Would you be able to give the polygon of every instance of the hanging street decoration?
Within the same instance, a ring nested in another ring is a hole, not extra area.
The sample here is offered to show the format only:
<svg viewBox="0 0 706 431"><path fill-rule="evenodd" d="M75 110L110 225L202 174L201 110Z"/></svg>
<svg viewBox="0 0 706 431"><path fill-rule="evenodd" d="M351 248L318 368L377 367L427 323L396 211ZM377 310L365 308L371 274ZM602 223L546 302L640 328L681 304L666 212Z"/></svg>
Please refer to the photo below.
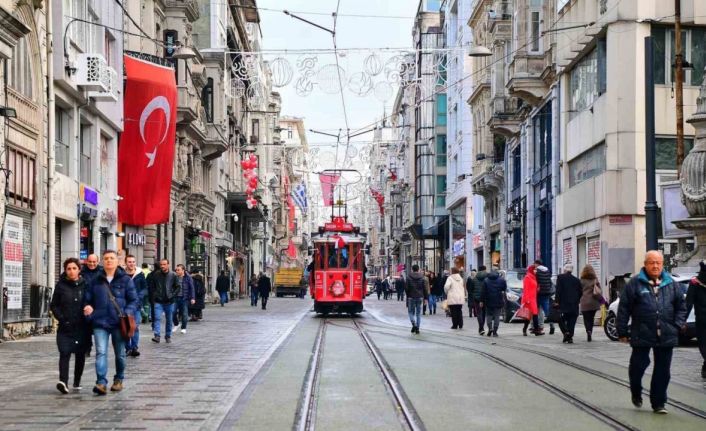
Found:
<svg viewBox="0 0 706 431"><path fill-rule="evenodd" d="M252 154L248 158L244 158L241 162L241 167L243 170L243 176L246 181L246 187L245 191L246 195L246 204L248 209L252 209L256 207L258 203L258 200L254 198L254 193L257 188L258 182L258 176L255 170L258 166L258 159L256 155Z"/></svg>

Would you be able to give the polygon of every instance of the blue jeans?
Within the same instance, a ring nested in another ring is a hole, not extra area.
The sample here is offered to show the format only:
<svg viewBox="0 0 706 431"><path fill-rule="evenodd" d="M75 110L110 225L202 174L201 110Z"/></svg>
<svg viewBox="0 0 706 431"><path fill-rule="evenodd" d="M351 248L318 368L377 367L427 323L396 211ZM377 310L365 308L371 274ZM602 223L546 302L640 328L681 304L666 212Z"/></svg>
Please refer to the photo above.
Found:
<svg viewBox="0 0 706 431"><path fill-rule="evenodd" d="M258 296L259 298L258 291L255 289L251 289L251 306L256 306L258 301Z"/></svg>
<svg viewBox="0 0 706 431"><path fill-rule="evenodd" d="M165 322L166 330L165 337L171 337L173 324L172 319L173 319L174 305L173 303L166 304L155 302L154 307L154 316L153 327L154 335L159 337L161 332L161 317L163 313L165 316Z"/></svg>
<svg viewBox="0 0 706 431"><path fill-rule="evenodd" d="M421 315L421 311L423 299L421 298L408 298L408 313L410 321L413 326L420 327Z"/></svg>
<svg viewBox="0 0 706 431"><path fill-rule="evenodd" d="M181 321L181 329L187 329L187 323L189 318L188 307L190 301L186 300L182 297L178 297L176 301L176 307L175 311L176 315L174 317L175 326L178 326L178 322Z"/></svg>
<svg viewBox="0 0 706 431"><path fill-rule="evenodd" d="M540 327L543 327L544 320L549 313L550 307L551 297L547 295L538 296L538 305L544 315L539 319L540 323ZM554 327L553 323L550 323L550 327Z"/></svg>
<svg viewBox="0 0 706 431"><path fill-rule="evenodd" d="M108 370L108 362L107 358L108 342L109 336L112 340L113 349L115 357L116 372L114 376L114 380L123 380L126 363L125 343L120 332L119 326L110 330L99 328L94 328L93 331L95 342L96 352L95 363L97 379L96 384L107 385L108 381L106 377Z"/></svg>
<svg viewBox="0 0 706 431"><path fill-rule="evenodd" d="M436 310L437 296L432 294L430 295L429 296L429 302L428 300L429 306L429 310L430 314L432 313L436 313Z"/></svg>
<svg viewBox="0 0 706 431"><path fill-rule="evenodd" d="M131 339L126 342L126 350L137 350L139 346L139 325L141 324L141 320L142 314L139 308L134 314L135 321L136 327L134 335Z"/></svg>
<svg viewBox="0 0 706 431"><path fill-rule="evenodd" d="M224 292L219 292L220 300L220 304L222 305L226 303L228 303L228 292L226 291L222 291Z"/></svg>

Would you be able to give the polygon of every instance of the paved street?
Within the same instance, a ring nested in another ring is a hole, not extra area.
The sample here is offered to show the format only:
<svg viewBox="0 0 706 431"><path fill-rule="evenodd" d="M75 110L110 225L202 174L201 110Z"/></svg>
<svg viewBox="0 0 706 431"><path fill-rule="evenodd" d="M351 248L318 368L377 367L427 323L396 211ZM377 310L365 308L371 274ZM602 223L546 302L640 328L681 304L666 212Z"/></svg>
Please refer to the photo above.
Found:
<svg viewBox="0 0 706 431"><path fill-rule="evenodd" d="M525 429L545 429L558 423L571 423L574 429L625 429L610 423L606 416L639 429L704 429L705 420L672 407L667 417L654 416L647 407L639 411L631 407L627 389L607 379L626 379L629 347L608 340L599 332L590 344L577 334L575 345L561 345L560 336L522 337L519 324L502 325L498 339L477 336L477 323L466 318L463 331L450 331L450 320L442 315L424 316L420 337L409 334L404 304L396 301L366 300L366 312L357 318L331 316L327 320L310 314L311 300L272 298L267 311L251 308L246 300L206 309L204 321L189 326L187 335L175 334L172 345L150 343L143 324L142 357L129 359L124 392L97 398L89 391L95 376L92 359L87 365L81 394L61 395L55 390L58 357L53 335L0 344L0 367L2 375L0 430L50 429L81 430L104 429L195 429L290 430L303 410L312 353L319 331L324 328L319 370L313 389L313 423L317 429L405 429L400 411L365 345L362 333L368 336L403 394L403 399L423 429L514 429L525 424ZM704 411L706 390L698 375L699 357L696 347L685 347L675 351L670 398ZM558 387L606 417L556 394ZM593 370L602 376L582 371L580 367Z"/></svg>

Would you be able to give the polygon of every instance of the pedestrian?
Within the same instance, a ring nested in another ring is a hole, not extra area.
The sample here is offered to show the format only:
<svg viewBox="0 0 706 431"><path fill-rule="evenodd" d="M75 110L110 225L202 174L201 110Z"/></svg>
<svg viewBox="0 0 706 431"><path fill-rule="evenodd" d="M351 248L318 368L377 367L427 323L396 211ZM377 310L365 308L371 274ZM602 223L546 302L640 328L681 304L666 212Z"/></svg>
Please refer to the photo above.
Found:
<svg viewBox="0 0 706 431"><path fill-rule="evenodd" d="M388 275L388 276L383 282L383 298L384 300L388 300L389 294L393 287L393 284L392 277Z"/></svg>
<svg viewBox="0 0 706 431"><path fill-rule="evenodd" d="M400 301L404 301L405 290L404 285L403 283L395 283L395 288L397 296L397 300Z"/></svg>
<svg viewBox="0 0 706 431"><path fill-rule="evenodd" d="M601 290L600 283L597 278L594 268L590 265L586 265L583 269L580 276L582 287L582 295L580 301L580 310L583 317L588 342L592 342L592 331L594 324L595 313L600 309Z"/></svg>
<svg viewBox="0 0 706 431"><path fill-rule="evenodd" d="M529 310L531 314L531 319L533 327L531 332L538 336L544 335L544 333L539 326L538 311L537 294L538 286L537 284L534 265L530 265L527 269L526 275L523 279L523 290L522 294L521 305ZM528 320L524 322L523 335L527 337L527 331L530 321Z"/></svg>
<svg viewBox="0 0 706 431"><path fill-rule="evenodd" d="M698 343L701 355L703 359L703 364L701 370L701 377L706 380L706 260L700 263L700 270L697 275L691 281L688 288L686 300L687 306L687 316L693 306L696 319L696 330Z"/></svg>
<svg viewBox="0 0 706 431"><path fill-rule="evenodd" d="M63 270L53 292L50 308L53 316L58 322L58 327L56 339L59 352L59 381L56 386L63 395L68 393L69 366L71 355L74 354L74 367L73 390L77 391L81 389L81 380L86 358L85 352L90 336L90 329L83 314L83 298L85 287L85 281L80 275L80 261L75 258L68 258L63 263Z"/></svg>
<svg viewBox="0 0 706 431"><path fill-rule="evenodd" d="M99 264L99 258L97 254L90 254L85 260L85 262L81 269L81 279L82 277L88 286L94 278L102 271L102 267ZM93 344L92 338L89 337L87 346L86 351L86 356L90 356ZM91 335L93 329L89 328ZM88 324L90 325L90 321Z"/></svg>
<svg viewBox="0 0 706 431"><path fill-rule="evenodd" d="M136 329L133 337L126 341L126 355L132 357L136 357L140 356L139 345L140 334L139 333L139 328L142 318L142 305L148 293L147 285L145 276L143 272L137 269L136 260L134 255L128 254L125 259L126 265L125 272L133 281L138 299L138 306L135 311L134 317L136 325Z"/></svg>
<svg viewBox="0 0 706 431"><path fill-rule="evenodd" d="M96 360L95 364L97 379L93 391L96 395L107 395L107 383L108 361L107 354L109 337L112 343L115 356L115 366L116 370L110 391L117 392L122 391L126 364L125 342L120 329L120 315L134 315L139 304L133 281L118 264L117 252L107 249L103 254L103 270L87 285L84 291L84 315L92 324L96 348Z"/></svg>
<svg viewBox="0 0 706 431"><path fill-rule="evenodd" d="M178 264L176 267L176 274L180 287L179 292L176 297L176 311L174 314L174 325L178 326L181 321L181 333L186 335L187 329L187 323L189 319L189 313L188 308L195 303L195 292L193 282L193 280L186 270L184 264Z"/></svg>
<svg viewBox="0 0 706 431"><path fill-rule="evenodd" d="M300 293L299 297L302 299L305 299L306 293L308 286L308 282L307 277L303 276L302 277L300 281Z"/></svg>
<svg viewBox="0 0 706 431"><path fill-rule="evenodd" d="M266 307L271 290L272 286L270 279L264 272L260 272L258 280L258 290L260 298L261 298L262 310L266 310Z"/></svg>
<svg viewBox="0 0 706 431"><path fill-rule="evenodd" d="M382 293L383 287L383 283L380 279L379 277L376 277L374 285L378 300L380 300Z"/></svg>
<svg viewBox="0 0 706 431"><path fill-rule="evenodd" d="M145 276L145 279L151 272L150 265L146 263L142 263L141 268L142 271Z"/></svg>
<svg viewBox="0 0 706 431"><path fill-rule="evenodd" d="M507 284L505 279L500 277L499 273L493 269L484 280L480 301L480 308L484 310L488 331L487 337L498 337L497 331L499 327L500 317L501 313L506 301Z"/></svg>
<svg viewBox="0 0 706 431"><path fill-rule="evenodd" d="M393 290L397 291L402 290L403 292L406 288L406 283L402 273L400 273L397 277L393 279L392 283L390 285L390 292L388 296L390 297L392 296L392 292Z"/></svg>
<svg viewBox="0 0 706 431"><path fill-rule="evenodd" d="M251 306L257 306L258 298L259 294L258 289L258 280L257 275L253 274L250 279L249 284L251 300Z"/></svg>
<svg viewBox="0 0 706 431"><path fill-rule="evenodd" d="M220 300L220 305L223 307L225 303L228 303L228 293L230 289L230 278L226 274L225 270L221 270L220 274L217 278L216 283L216 290L219 294Z"/></svg>
<svg viewBox="0 0 706 431"><path fill-rule="evenodd" d="M638 408L642 406L642 377L650 363L649 350L653 351L654 363L650 388L650 402L654 413L666 414L667 389L670 378L670 371L673 349L678 343L678 331L686 322L686 307L682 291L679 285L663 267L663 255L658 251L651 250L646 253L643 266L638 275L632 277L621 293L617 318L617 329L620 340L626 344L629 340L632 350L629 365L629 375L632 404Z"/></svg>
<svg viewBox="0 0 706 431"><path fill-rule="evenodd" d="M473 301L472 303L475 315L476 315L479 327L478 332L480 336L485 334L484 325L485 327L485 321L486 309L480 306L483 291L484 281L488 275L485 265L480 265L474 278L469 277L466 283L469 301Z"/></svg>
<svg viewBox="0 0 706 431"><path fill-rule="evenodd" d="M469 276L466 280L465 284L466 288L466 292L468 300L469 318L476 316L478 315L474 313L474 306L475 302L472 294L471 296L473 279L477 276L477 272L475 269L470 269Z"/></svg>
<svg viewBox="0 0 706 431"><path fill-rule="evenodd" d="M161 318L164 313L165 319L165 343L171 343L171 338L173 326L173 315L175 311L175 300L180 288L178 279L176 274L170 270L170 264L168 259L162 259L159 263L160 267L158 271L153 271L148 278L148 288L150 296L154 306L153 327L154 336L151 340L156 343L160 343L161 333Z"/></svg>
<svg viewBox="0 0 706 431"><path fill-rule="evenodd" d="M194 286L195 300L194 304L190 306L190 309L191 321L203 320L203 311L205 307L205 298L206 294L205 281L203 276L198 269L194 269L191 274Z"/></svg>
<svg viewBox="0 0 706 431"><path fill-rule="evenodd" d="M448 270L444 270L443 275L436 278L433 284L431 284L431 289L429 297L429 310L430 314L436 314L437 308L437 302L442 300L444 296L444 287L449 275Z"/></svg>
<svg viewBox="0 0 706 431"><path fill-rule="evenodd" d="M415 263L412 267L412 272L407 278L405 285L406 292L408 299L408 315L412 325L412 333L420 334L419 330L421 321L421 314L422 302L427 303L430 290L428 280L419 270L419 266ZM401 276L400 278L401 282L403 282Z"/></svg>
<svg viewBox="0 0 706 431"><path fill-rule="evenodd" d="M572 344L573 340L575 325L578 317L579 303L583 292L581 280L572 274L573 269L573 265L568 264L564 266L564 273L557 276L556 287L555 303L561 314L561 319L560 328L564 336L562 342Z"/></svg>
<svg viewBox="0 0 706 431"><path fill-rule="evenodd" d="M542 328L544 321L549 314L550 308L552 301L551 299L554 294L554 287L551 280L551 271L547 267L543 265L541 260L535 260L536 274L538 289L538 305L542 313L542 317L538 319ZM554 324L550 322L550 329L549 333L550 335L554 334L555 330Z"/></svg>
<svg viewBox="0 0 706 431"><path fill-rule="evenodd" d="M451 275L446 280L443 289L447 297L447 303L449 307L452 321L452 325L451 329L462 329L463 327L462 307L466 300L466 294L463 281L458 268L454 266L451 269Z"/></svg>

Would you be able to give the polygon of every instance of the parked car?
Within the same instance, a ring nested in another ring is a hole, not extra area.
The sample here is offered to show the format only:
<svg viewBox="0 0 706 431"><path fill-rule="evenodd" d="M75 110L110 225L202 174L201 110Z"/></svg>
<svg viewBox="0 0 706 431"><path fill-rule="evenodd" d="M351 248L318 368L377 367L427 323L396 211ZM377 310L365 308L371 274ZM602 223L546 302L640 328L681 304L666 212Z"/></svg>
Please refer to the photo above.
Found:
<svg viewBox="0 0 706 431"><path fill-rule="evenodd" d="M604 331L606 335L611 341L618 341L617 326L617 317L620 298L618 298L609 305L607 316L604 325ZM687 328L686 332L679 335L680 343L683 344L696 337L695 318L695 313L693 307L692 309L687 317ZM692 277L686 276L681 276L676 274L672 274L673 279L678 282L685 299L689 283Z"/></svg>
<svg viewBox="0 0 706 431"><path fill-rule="evenodd" d="M372 279L368 279L367 281L366 296L368 296L373 293L374 293L375 289L375 280L374 278Z"/></svg>
<svg viewBox="0 0 706 431"><path fill-rule="evenodd" d="M520 304L522 295L523 287L522 281L525 275L524 271L509 270L507 271L501 271L501 275L506 281L507 286L506 301L503 313L503 318L504 322L510 322L516 311L520 308Z"/></svg>

